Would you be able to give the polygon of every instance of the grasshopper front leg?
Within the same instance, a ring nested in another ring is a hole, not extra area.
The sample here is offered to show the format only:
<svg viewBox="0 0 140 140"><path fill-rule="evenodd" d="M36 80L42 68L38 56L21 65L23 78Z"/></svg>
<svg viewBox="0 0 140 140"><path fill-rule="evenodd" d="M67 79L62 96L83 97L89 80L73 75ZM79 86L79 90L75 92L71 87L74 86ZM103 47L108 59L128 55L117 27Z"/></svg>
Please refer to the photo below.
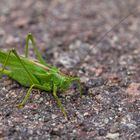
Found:
<svg viewBox="0 0 140 140"><path fill-rule="evenodd" d="M65 119L67 119L67 114L62 104L57 95L57 87L54 83L53 88L53 95L57 102L57 103L64 115Z"/></svg>

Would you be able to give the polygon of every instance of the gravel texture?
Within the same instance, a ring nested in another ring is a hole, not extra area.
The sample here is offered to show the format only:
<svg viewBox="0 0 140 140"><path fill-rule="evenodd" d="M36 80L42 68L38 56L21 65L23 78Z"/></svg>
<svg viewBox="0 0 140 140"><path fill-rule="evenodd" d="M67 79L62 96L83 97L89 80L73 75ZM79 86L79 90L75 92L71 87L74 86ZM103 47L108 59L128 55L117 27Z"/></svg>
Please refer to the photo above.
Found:
<svg viewBox="0 0 140 140"><path fill-rule="evenodd" d="M68 91L59 94L59 98L66 109L68 113L69 119L65 120L62 113L53 98L52 94L35 89L33 91L30 99L23 109L16 108L16 104L22 100L28 89L23 87L8 77L4 76L0 79L0 140L17 140L21 139L40 140L52 139L57 140L91 140L139 140L140 138L140 51L140 17L139 0L128 1L128 0L68 0L8 0L0 0L0 48L6 50L15 47L20 54L24 54L25 38L28 32L32 32L40 50L47 63L51 64L72 74L80 76L83 90L83 96L81 99L74 83ZM104 33L117 23L124 17L134 10L138 10L134 14L130 16L121 24L109 33L100 43L96 43ZM30 56L34 56L32 49L30 49Z"/></svg>

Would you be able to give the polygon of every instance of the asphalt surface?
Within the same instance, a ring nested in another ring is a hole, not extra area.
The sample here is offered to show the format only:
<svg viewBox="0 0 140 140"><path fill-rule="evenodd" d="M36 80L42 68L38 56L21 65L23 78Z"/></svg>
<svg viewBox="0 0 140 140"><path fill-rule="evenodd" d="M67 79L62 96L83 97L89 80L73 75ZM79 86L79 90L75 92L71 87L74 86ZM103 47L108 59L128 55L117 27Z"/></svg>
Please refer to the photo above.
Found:
<svg viewBox="0 0 140 140"><path fill-rule="evenodd" d="M0 0L0 49L6 51L12 48L18 49L19 54L24 54L25 44L25 38L29 31L32 33L43 56L47 63L55 66L70 74L80 77L83 91L82 99L74 83L65 93L59 93L59 97L68 114L68 120L65 120L62 113L59 108L51 93L34 89L30 98L24 108L18 109L15 105L22 100L28 89L19 84L15 81L3 75L0 81L0 140L38 139L42 140L48 139L77 140L88 140L92 139L99 140L136 140L140 139L140 51L140 12L138 0L129 1L125 0L73 0L69 1L65 0L43 0L39 1L35 0L27 0L23 1L19 0ZM97 44L104 34L131 12L134 13L117 26L101 41ZM34 58L34 52L30 48L30 56Z"/></svg>

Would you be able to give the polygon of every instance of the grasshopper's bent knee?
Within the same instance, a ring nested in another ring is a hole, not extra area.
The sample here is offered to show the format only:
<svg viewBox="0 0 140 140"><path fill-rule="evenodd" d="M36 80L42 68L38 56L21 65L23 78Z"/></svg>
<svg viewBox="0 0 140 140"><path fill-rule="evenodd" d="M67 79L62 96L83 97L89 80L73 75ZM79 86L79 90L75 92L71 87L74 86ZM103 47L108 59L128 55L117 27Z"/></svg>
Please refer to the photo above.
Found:
<svg viewBox="0 0 140 140"><path fill-rule="evenodd" d="M34 39L31 33L28 33L26 40L25 54L25 57L28 57L29 43L30 40L32 44L32 46L33 48L37 57L40 62L41 63L45 65L46 65L46 64L39 51L37 47L36 46L35 40Z"/></svg>
<svg viewBox="0 0 140 140"><path fill-rule="evenodd" d="M28 58L28 54L29 46L28 48L29 44L29 40L33 41L31 40L32 34L30 33L29 32L26 38L26 42L25 53L25 57Z"/></svg>

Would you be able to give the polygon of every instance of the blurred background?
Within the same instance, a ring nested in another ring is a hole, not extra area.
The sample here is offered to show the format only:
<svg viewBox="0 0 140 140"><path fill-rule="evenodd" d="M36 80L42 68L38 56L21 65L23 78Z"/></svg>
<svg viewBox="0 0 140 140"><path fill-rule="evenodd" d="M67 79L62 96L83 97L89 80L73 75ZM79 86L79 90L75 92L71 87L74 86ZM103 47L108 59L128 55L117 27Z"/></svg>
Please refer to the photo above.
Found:
<svg viewBox="0 0 140 140"><path fill-rule="evenodd" d="M24 49L25 43L25 37L30 31L35 38L39 48L44 52L44 51L49 54L43 54L45 58L50 60L57 58L62 57L62 61L64 61L66 57L64 52L69 50L70 45L74 43L75 44L73 49L76 49L75 45L79 43L87 43L91 47L95 47L94 44L99 40L101 36L127 15L133 11L133 15L131 16L120 25L107 35L104 40L121 40L119 39L128 40L136 40L136 37L140 36L139 27L140 22L139 18L139 1L137 0L130 1L126 0L70 0L72 1L64 0L27 0L23 1L19 0L11 0L7 1L3 0L0 0L0 47L3 48L15 47L19 46L18 50L22 53ZM81 53L81 55L76 58L73 56L79 62L70 62L73 64L63 64L64 62L59 62L68 67L72 67L76 64L80 63L84 59L88 52L89 47L86 48L87 53ZM58 52L65 56L59 56ZM101 40L101 45L103 42Z"/></svg>
<svg viewBox="0 0 140 140"><path fill-rule="evenodd" d="M31 98L23 109L19 110L14 106L19 103L28 90L7 77L0 78L0 139L47 139L82 139L80 140L95 139L99 140L106 139L113 139L117 140L124 139L140 139L140 112L140 55L140 0L0 0L0 50L7 50L11 48L16 48L20 54L24 54L25 44L25 38L29 31L32 33L40 50L42 55L46 61L48 63L75 75L80 77L83 90L83 98L80 98L78 91L76 91L76 85L73 84L71 88L65 93L59 94L60 100L68 113L69 121L64 120L63 114L58 107L52 95L38 90L34 90ZM117 26L103 38L101 37L123 19L126 15L130 15L127 19ZM35 57L31 47L30 47L30 56ZM97 42L101 39L100 43Z"/></svg>

